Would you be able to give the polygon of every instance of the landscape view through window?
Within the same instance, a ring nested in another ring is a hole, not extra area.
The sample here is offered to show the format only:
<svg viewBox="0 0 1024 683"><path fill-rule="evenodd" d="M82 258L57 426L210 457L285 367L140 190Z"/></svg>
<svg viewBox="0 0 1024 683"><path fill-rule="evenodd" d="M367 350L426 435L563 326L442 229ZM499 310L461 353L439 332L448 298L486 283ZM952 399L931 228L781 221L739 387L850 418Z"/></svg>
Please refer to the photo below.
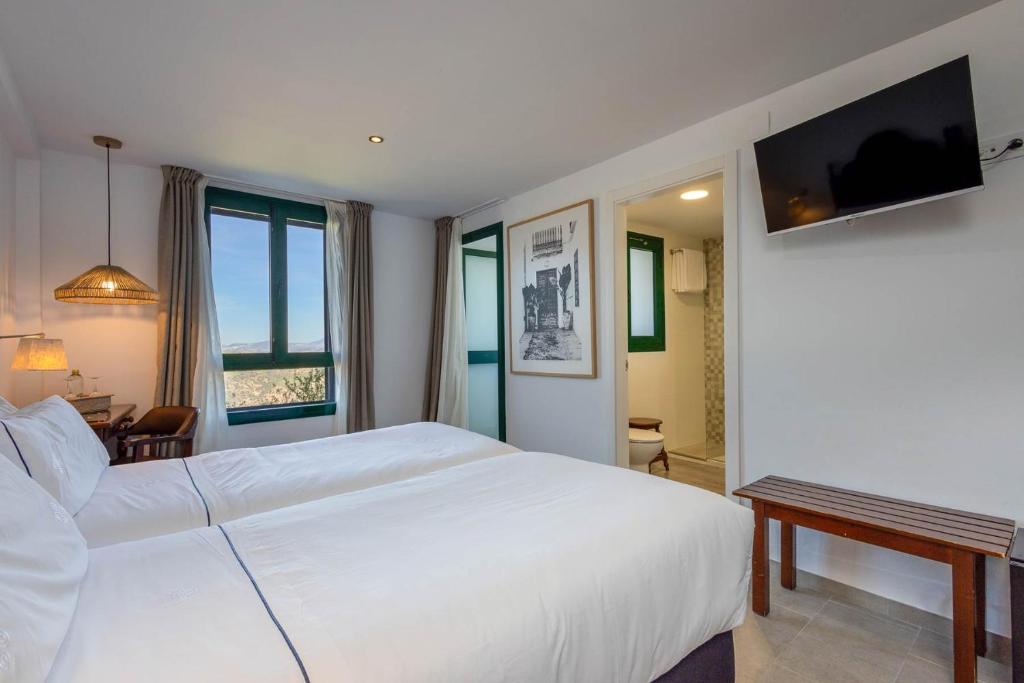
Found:
<svg viewBox="0 0 1024 683"><path fill-rule="evenodd" d="M270 267L271 245L269 219L261 216L244 217L211 213L211 259L222 354L258 354L271 352L271 284ZM325 352L324 254L322 229L298 223L287 225L287 317L288 353ZM326 371L322 368L225 371L226 407L231 408L266 406L323 401L327 398Z"/></svg>

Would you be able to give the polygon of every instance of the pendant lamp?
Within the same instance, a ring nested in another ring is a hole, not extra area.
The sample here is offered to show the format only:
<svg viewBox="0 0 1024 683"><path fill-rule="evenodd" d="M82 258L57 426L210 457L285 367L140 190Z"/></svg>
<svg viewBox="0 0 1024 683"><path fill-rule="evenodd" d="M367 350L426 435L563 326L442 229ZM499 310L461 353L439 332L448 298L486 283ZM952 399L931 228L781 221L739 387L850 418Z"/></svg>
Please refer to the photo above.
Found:
<svg viewBox="0 0 1024 683"><path fill-rule="evenodd" d="M110 150L122 148L121 141L105 136L96 136L92 139L96 145L106 148L107 178L107 265L98 265L55 289L54 294L56 300L71 303L106 304L155 304L158 300L157 292L124 269L111 263L111 202L110 179Z"/></svg>

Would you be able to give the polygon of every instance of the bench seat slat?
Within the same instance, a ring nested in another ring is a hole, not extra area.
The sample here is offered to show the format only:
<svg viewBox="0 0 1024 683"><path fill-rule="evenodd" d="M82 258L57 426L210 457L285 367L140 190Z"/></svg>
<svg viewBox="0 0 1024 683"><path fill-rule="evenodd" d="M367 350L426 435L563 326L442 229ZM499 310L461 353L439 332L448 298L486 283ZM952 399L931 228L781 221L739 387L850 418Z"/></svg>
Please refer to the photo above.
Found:
<svg viewBox="0 0 1024 683"><path fill-rule="evenodd" d="M735 491L735 495L761 501L779 507L788 508L873 528L934 543L997 557L1006 557L1016 527L1012 520L965 512L840 489L779 477L767 477Z"/></svg>
<svg viewBox="0 0 1024 683"><path fill-rule="evenodd" d="M975 529L980 533L988 533L1002 537L1008 535L1010 528L1010 519L998 523L985 520L978 520L960 513L932 508L922 508L914 504L902 504L888 499L880 500L869 497L854 495L844 491L834 492L825 487L817 486L802 486L790 480L767 477L755 483L759 485L767 485L808 495L838 500L867 509L878 510L929 521L946 526L961 528Z"/></svg>
<svg viewBox="0 0 1024 683"><path fill-rule="evenodd" d="M994 544L986 543L978 543L959 537L938 532L933 532L897 523L889 523L864 515L814 506L803 505L788 498L754 492L745 496L743 489L737 490L736 495L750 498L783 508L801 511L847 523L856 524L899 535L911 537L945 546L953 547L997 557L1005 557L1005 549Z"/></svg>
<svg viewBox="0 0 1024 683"><path fill-rule="evenodd" d="M976 538L994 543L1009 542L1012 536L1012 528L995 529L988 527L981 527L960 522L937 519L928 515L922 515L911 509L901 509L890 506L873 506L869 503L842 497L831 497L815 489L796 488L791 485L781 485L774 482L762 481L750 486L750 490L762 491L792 498L810 504L818 504L829 508L856 511L866 515L876 517L880 520L907 524L916 527L950 534L970 539Z"/></svg>
<svg viewBox="0 0 1024 683"><path fill-rule="evenodd" d="M903 500L836 487L829 486L782 477L776 475L772 475L759 480L783 482L822 490L826 492L853 496L868 500L894 504L910 508L916 508L933 512L983 523L990 523L999 529L1015 523L1009 519L937 506L918 502Z"/></svg>
<svg viewBox="0 0 1024 683"><path fill-rule="evenodd" d="M781 507L787 507L820 515L824 515L841 520L855 521L860 524L867 524L877 529L897 532L901 535L910 535L931 541L968 549L983 547L988 555L1007 544L1009 540L1003 541L986 537L979 537L938 529L933 529L915 524L911 521L883 517L837 503L833 505L819 503L765 489L751 487L751 492L760 500L773 503Z"/></svg>

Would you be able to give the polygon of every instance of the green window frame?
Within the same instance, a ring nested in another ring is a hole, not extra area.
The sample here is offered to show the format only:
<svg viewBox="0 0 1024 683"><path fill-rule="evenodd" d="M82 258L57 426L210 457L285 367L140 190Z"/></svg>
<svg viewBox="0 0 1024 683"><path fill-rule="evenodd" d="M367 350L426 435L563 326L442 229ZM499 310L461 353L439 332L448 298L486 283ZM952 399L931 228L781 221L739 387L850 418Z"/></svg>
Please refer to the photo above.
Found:
<svg viewBox="0 0 1024 683"><path fill-rule="evenodd" d="M210 226L211 212L230 214L255 214L268 217L270 226L270 294L271 348L269 353L223 354L224 371L324 368L326 396L325 401L227 409L228 425L234 425L329 415L337 412L334 392L332 343L327 322L326 276L324 286L324 314L325 350L321 352L288 352L288 340L287 223L303 223L306 227L322 229L325 235L326 211L323 206L221 188L207 188L206 193L206 225ZM326 241L324 252L326 262Z"/></svg>
<svg viewBox="0 0 1024 683"><path fill-rule="evenodd" d="M505 325L504 302L505 295L504 250L503 222L499 222L462 234L462 244L469 244L491 236L495 237L495 252L462 247L463 273L465 273L465 259L467 255L472 255L496 259L497 283L496 291L497 323L497 349L492 351L468 351L468 364L487 364L498 363L498 414L499 440L506 440L505 356ZM463 280L464 298L466 284Z"/></svg>
<svg viewBox="0 0 1024 683"><path fill-rule="evenodd" d="M649 352L666 351L665 318L664 239L635 232L627 232L627 263L628 313L627 318L629 330L628 352ZM632 250L650 251L653 256L652 294L654 311L654 334L650 336L637 336L632 333Z"/></svg>

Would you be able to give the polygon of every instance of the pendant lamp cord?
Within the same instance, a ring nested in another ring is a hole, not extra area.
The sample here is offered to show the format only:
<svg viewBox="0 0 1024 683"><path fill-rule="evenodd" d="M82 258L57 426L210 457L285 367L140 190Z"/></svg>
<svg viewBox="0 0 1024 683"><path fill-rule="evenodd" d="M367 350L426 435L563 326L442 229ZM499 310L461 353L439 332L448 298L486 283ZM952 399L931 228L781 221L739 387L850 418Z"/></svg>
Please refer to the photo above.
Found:
<svg viewBox="0 0 1024 683"><path fill-rule="evenodd" d="M106 151L107 175L107 189L108 211L108 237L107 241L108 263L108 267L110 267L112 263L111 256L111 194L110 171L110 142L105 143Z"/></svg>

